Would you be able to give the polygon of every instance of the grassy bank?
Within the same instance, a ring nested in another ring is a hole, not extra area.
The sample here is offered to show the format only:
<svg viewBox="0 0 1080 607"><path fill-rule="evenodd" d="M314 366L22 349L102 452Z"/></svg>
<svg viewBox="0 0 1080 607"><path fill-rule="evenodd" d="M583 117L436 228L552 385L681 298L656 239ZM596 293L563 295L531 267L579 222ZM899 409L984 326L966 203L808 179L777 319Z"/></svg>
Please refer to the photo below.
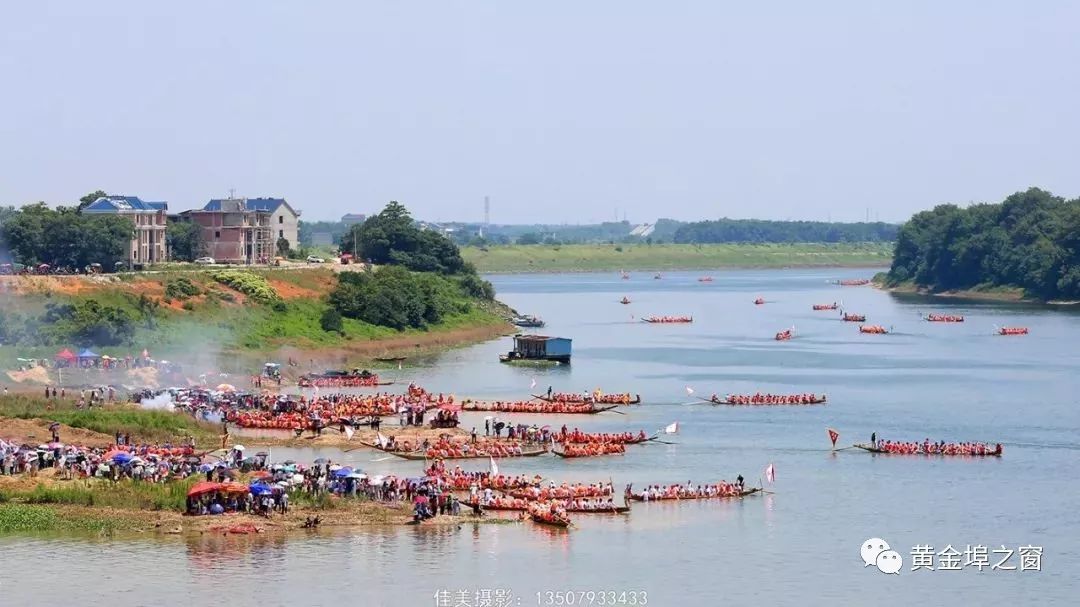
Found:
<svg viewBox="0 0 1080 607"><path fill-rule="evenodd" d="M340 330L325 330L320 320L329 308L325 297L337 286L337 271L344 268L315 267L298 269L268 269L192 270L93 276L2 276L0 285L10 296L3 314L0 355L9 366L18 358L51 358L60 347L77 348L89 343L98 353L122 357L148 348L154 358L172 360L199 372L224 368L237 372L251 372L284 348L297 353L331 354L367 350L382 352L376 344L386 342L389 350L396 342L454 344L456 335L469 342L477 331L485 335L509 330L505 320L510 312L498 302L473 298L454 293L449 312L423 329L399 330L342 317ZM118 321L108 326L86 326L105 316L122 319L129 336L112 341L129 345L106 346L96 335L117 331ZM72 306L58 315L63 321L49 321L47 311L58 306ZM62 328L72 335L87 335L86 339L59 337Z"/></svg>
<svg viewBox="0 0 1080 607"><path fill-rule="evenodd" d="M133 436L133 440L152 443L175 442L186 436L194 437L199 445L211 448L219 438L217 425L197 421L186 414L155 410L138 409L135 405L117 404L89 409L76 409L73 400L46 401L43 397L28 395L8 395L0 397L0 419L6 418L14 420L46 420L59 422L65 426L103 435L111 439L117 431ZM0 436L3 428L0 423Z"/></svg>
<svg viewBox="0 0 1080 607"><path fill-rule="evenodd" d="M690 269L812 267L864 267L888 265L891 261L892 243L809 244L736 244L694 245L690 244L616 245L517 245L463 248L462 253L466 260L476 265L478 271L486 273L515 272L550 272L660 270Z"/></svg>

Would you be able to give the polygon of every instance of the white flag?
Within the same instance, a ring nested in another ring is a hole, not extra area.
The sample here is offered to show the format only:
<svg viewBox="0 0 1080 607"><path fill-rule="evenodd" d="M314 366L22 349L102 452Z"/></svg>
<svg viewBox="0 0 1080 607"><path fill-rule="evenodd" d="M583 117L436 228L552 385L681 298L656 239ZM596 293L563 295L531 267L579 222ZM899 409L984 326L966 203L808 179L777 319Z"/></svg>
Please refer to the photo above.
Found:
<svg viewBox="0 0 1080 607"><path fill-rule="evenodd" d="M344 429L347 438L347 440L351 440L351 439L354 435L354 429L350 426L345 424Z"/></svg>
<svg viewBox="0 0 1080 607"><path fill-rule="evenodd" d="M678 422L674 422L666 427L663 431L667 434L676 434L678 431Z"/></svg>
<svg viewBox="0 0 1080 607"><path fill-rule="evenodd" d="M402 362L400 361L398 361L398 370L401 370L402 368Z"/></svg>
<svg viewBox="0 0 1080 607"><path fill-rule="evenodd" d="M378 432L377 435L377 442L378 446L385 448L387 444L387 438L380 433L382 432Z"/></svg>
<svg viewBox="0 0 1080 607"><path fill-rule="evenodd" d="M770 463L765 470L765 476L766 480L770 483L775 483L775 470L774 465Z"/></svg>
<svg viewBox="0 0 1080 607"><path fill-rule="evenodd" d="M694 390L690 387L688 386L685 388L688 395L689 396L694 394Z"/></svg>
<svg viewBox="0 0 1080 607"><path fill-rule="evenodd" d="M532 378L530 386L530 389L534 389L536 387L537 383L535 378Z"/></svg>
<svg viewBox="0 0 1080 607"><path fill-rule="evenodd" d="M498 467L493 457L489 455L490 473L492 477L497 476L499 473Z"/></svg>

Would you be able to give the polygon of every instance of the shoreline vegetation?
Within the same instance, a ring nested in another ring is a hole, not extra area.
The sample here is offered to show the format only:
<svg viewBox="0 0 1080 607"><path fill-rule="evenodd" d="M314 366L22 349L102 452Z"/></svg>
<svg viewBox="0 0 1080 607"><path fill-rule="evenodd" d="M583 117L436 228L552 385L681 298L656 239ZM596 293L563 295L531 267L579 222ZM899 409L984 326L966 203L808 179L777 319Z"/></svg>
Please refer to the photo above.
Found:
<svg viewBox="0 0 1080 607"><path fill-rule="evenodd" d="M354 498L327 497L316 500L300 494L286 515L276 514L270 518L236 512L221 516L184 516L186 493L202 475L161 483L131 480L85 479L64 480L51 467L32 474L0 475L0 534L51 532L115 535L142 534L235 533L237 525L260 533L302 530L307 517L319 516L321 527L346 529L366 526L411 524L412 512L408 503L386 503ZM21 443L36 444L49 442L51 421L60 422L59 433L63 441L88 447L109 448L115 443L113 431L129 434L133 443L177 444L184 439L194 439L198 451L212 451L221 446L220 425L196 420L185 413L143 409L133 404L117 403L91 409L77 409L73 400L47 401L43 398L24 395L0 396L0 427L5 438ZM252 451L280 446L303 447L338 447L349 451L375 441L375 431L360 427L351 441L331 430L318 437L293 438L283 434L234 432L230 444L243 443ZM406 428L392 434L408 440L434 439L442 433L465 434L461 429ZM442 515L423 524L439 526L465 523L506 523L506 519Z"/></svg>
<svg viewBox="0 0 1080 607"><path fill-rule="evenodd" d="M910 281L899 283L888 283L886 272L874 276L872 284L875 288L899 295L906 295L963 300L1049 305L1054 306L1071 306L1080 304L1080 301L1058 300L1045 301L1027 295L1024 289L1019 287L984 285L968 289L957 289L945 291L935 291L926 287L921 287Z"/></svg>
<svg viewBox="0 0 1080 607"><path fill-rule="evenodd" d="M996 204L976 204L964 207L946 204L918 213L900 228L891 268L880 280L883 285L896 290L948 296L1060 304L1080 301L1080 199L1066 200L1036 187L1013 194Z"/></svg>
<svg viewBox="0 0 1080 607"><path fill-rule="evenodd" d="M462 247L462 256L482 274L495 274L564 272L712 270L721 269L818 267L884 267L890 264L892 257L892 243L805 243L801 244L640 244L494 245L482 247Z"/></svg>

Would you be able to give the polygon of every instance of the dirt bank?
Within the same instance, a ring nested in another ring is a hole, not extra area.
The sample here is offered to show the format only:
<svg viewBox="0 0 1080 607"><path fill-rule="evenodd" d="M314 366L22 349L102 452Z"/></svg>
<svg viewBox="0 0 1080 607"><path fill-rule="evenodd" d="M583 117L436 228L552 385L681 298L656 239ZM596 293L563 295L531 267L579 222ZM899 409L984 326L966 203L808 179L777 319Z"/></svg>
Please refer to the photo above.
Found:
<svg viewBox="0 0 1080 607"><path fill-rule="evenodd" d="M0 417L0 438L13 442L30 444L34 446L51 442L51 434L48 428L50 421L43 419L20 419ZM59 432L61 443L83 445L93 447L106 447L115 443L114 436L68 426L61 424Z"/></svg>

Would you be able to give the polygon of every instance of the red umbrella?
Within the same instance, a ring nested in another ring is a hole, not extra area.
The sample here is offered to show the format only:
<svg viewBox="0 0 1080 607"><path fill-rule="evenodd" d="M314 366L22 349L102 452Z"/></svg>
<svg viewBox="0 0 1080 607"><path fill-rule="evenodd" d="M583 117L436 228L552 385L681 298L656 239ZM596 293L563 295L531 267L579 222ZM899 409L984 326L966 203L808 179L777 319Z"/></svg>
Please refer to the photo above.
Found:
<svg viewBox="0 0 1080 607"><path fill-rule="evenodd" d="M221 483L205 481L201 481L192 486L189 490L187 496L192 497L198 496L203 494L221 490L223 484Z"/></svg>
<svg viewBox="0 0 1080 607"><path fill-rule="evenodd" d="M77 358L75 354L70 351L70 350L66 348L56 354L55 358L60 360L73 361Z"/></svg>

